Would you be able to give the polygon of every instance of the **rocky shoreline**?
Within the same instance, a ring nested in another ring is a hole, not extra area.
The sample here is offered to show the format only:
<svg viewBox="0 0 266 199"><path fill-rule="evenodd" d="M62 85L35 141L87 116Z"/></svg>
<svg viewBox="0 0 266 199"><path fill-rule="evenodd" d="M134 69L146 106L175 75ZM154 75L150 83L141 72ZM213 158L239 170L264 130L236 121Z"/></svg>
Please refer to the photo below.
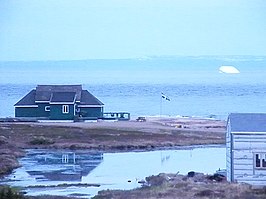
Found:
<svg viewBox="0 0 266 199"><path fill-rule="evenodd" d="M132 199L140 198L151 199L157 199L161 198L166 199L191 199L193 198L198 199L198 198L207 199L262 199L266 197L265 190L261 189L253 189L250 185L246 184L228 183L224 177L220 175L216 174L212 175L205 175L201 173L190 172L186 175L172 174L168 174L162 173L158 175L146 177L145 185L141 188L136 189L132 190L108 190L100 191L97 196L93 197L93 199L125 199L123 198Z"/></svg>

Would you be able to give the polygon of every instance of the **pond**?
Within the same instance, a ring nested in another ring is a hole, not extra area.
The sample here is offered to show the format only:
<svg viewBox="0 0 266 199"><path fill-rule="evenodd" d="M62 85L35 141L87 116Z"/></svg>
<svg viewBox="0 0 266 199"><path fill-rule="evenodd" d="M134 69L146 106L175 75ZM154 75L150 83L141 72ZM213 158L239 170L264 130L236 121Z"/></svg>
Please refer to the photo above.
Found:
<svg viewBox="0 0 266 199"><path fill-rule="evenodd" d="M202 172L206 174L212 174L220 168L225 168L225 163L226 155L224 146L208 146L198 147L188 147L172 150L164 150L144 152L103 153L88 151L90 150L39 150L35 149L27 150L27 155L19 160L21 167L17 169L0 183L12 186L24 187L28 195L42 195L46 194L51 195L78 196L87 198L96 195L98 191L106 189L131 189L142 186L138 182L144 179L148 176L155 175L162 173L175 173L186 174L190 171Z"/></svg>

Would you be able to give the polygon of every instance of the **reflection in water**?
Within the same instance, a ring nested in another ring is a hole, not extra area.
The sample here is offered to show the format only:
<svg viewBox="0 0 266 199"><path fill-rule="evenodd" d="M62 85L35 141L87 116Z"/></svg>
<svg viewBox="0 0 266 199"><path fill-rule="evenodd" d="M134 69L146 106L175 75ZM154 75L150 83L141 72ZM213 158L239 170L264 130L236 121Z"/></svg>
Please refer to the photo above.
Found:
<svg viewBox="0 0 266 199"><path fill-rule="evenodd" d="M49 152L42 150L29 151L26 157L21 160L22 164L23 164L26 171L30 176L35 178L37 182L38 181L76 181L80 182L83 176L86 176L100 164L103 160L103 153L92 153L77 151L73 152L69 151L53 151L55 152L49 151Z"/></svg>
<svg viewBox="0 0 266 199"><path fill-rule="evenodd" d="M16 170L3 181L0 184L6 184L13 186L26 187L26 192L30 195L60 195L71 196L76 195L86 198L96 195L98 191L106 189L131 189L142 186L137 182L146 178L145 177L162 173L175 173L186 174L190 171L202 172L211 174L220 168L225 168L225 146L207 146L198 148L192 147L170 150L153 151L145 152L103 153L94 152L87 150L72 151L68 150L28 150L27 156L18 160L22 166ZM95 184L100 186L86 186L88 185ZM68 186L57 186L63 184ZM36 185L39 187L31 187Z"/></svg>
<svg viewBox="0 0 266 199"><path fill-rule="evenodd" d="M162 150L161 153L161 164L163 167L164 163L168 162L171 157L171 155L167 155L163 154Z"/></svg>

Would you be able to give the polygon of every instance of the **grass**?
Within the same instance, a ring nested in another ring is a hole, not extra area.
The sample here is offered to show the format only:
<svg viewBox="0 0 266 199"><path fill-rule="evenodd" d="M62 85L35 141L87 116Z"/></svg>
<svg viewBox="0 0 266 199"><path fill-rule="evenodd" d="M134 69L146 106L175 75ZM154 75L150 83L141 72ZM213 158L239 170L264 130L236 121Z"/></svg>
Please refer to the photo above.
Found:
<svg viewBox="0 0 266 199"><path fill-rule="evenodd" d="M163 131L158 133L144 132L136 130L112 129L105 129L101 128L89 129L74 127L48 126L25 124L6 124L6 128L0 128L0 135L10 138L8 142L12 142L17 146L23 148L31 148L31 145L38 146L38 148L44 148L52 145L56 148L85 148L90 149L111 150L121 151L134 149L143 150L152 149L158 147L165 147L180 146L200 144L220 144L225 142L224 133L219 134L205 133L203 137L199 132L188 131L184 132L181 130L171 130L167 132Z"/></svg>
<svg viewBox="0 0 266 199"><path fill-rule="evenodd" d="M159 175L146 178L146 180L149 186L127 191L119 190L107 190L99 192L97 196L93 197L93 199L121 199L125 198L130 199L140 198L151 199L157 199L161 198L168 199L193 199L191 198L200 199L261 199L266 198L266 193L264 189L258 190L253 190L250 185L244 184L238 184L230 183L223 181L218 182L216 181L210 180L209 176L206 176L202 174L197 174L193 177L189 177L180 175L168 174L159 174Z"/></svg>

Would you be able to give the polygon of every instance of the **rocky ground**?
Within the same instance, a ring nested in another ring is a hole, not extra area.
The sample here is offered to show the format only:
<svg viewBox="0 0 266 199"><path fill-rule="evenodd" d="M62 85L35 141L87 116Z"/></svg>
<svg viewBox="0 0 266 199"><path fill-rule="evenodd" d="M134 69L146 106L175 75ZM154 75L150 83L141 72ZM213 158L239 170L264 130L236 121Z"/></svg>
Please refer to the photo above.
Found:
<svg viewBox="0 0 266 199"><path fill-rule="evenodd" d="M151 176L146 178L146 184L142 188L131 190L126 191L116 190L108 190L102 191L96 196L92 199L125 199L123 198L132 199L140 198L151 199L216 199L262 199L266 198L266 189L252 189L251 185L244 184L228 183L223 176L217 175L208 176L200 173L189 172L187 176L175 174L160 174L156 176Z"/></svg>

